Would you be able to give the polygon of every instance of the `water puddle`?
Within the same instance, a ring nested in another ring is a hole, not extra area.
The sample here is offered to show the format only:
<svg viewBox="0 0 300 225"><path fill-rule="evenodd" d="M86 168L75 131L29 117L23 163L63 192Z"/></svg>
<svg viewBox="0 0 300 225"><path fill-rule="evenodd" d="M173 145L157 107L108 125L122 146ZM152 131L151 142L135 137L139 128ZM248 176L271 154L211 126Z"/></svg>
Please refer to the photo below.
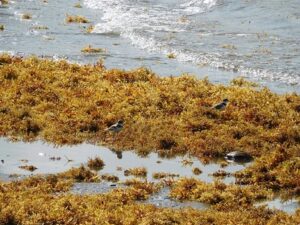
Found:
<svg viewBox="0 0 300 225"><path fill-rule="evenodd" d="M73 167L78 167L82 164L86 164L90 158L100 157L104 161L105 165L103 169L99 171L99 174L109 174L118 176L120 183L105 182L97 183L75 183L71 191L73 194L92 194L105 193L115 188L125 187L121 183L134 176L124 176L124 171L131 168L141 167L145 167L147 171L147 175L144 179L151 182L158 182L158 179L153 178L153 174L161 172L179 175L173 179L180 177L193 177L206 182L211 182L216 178L211 175L221 170L227 173L233 173L243 169L250 164L239 164L231 161L226 167L222 168L220 164L215 163L205 164L201 163L197 158L191 157L160 158L157 153L152 153L145 157L140 157L132 151L118 152L109 149L105 147L88 144L84 144L73 146L66 146L58 147L38 141L33 143L15 142L10 142L3 138L0 138L0 180L7 180L25 177L29 175L46 174L53 174L65 171ZM168 197L169 193L169 188L164 188L152 196L146 201L142 203L153 204L159 207L171 207L175 208L190 207L201 209L207 208L207 205L198 202L188 201L181 202L173 200ZM278 209L290 213L294 213L299 206L298 202L295 199L283 202L278 198L273 200L260 203L256 205L267 204L268 207ZM31 172L20 168L20 166L25 166L28 165L34 165L37 169ZM234 183L235 178L229 175L224 177L223 182L228 183ZM203 172L198 175L194 174L193 169L198 168Z"/></svg>
<svg viewBox="0 0 300 225"><path fill-rule="evenodd" d="M124 171L131 168L140 167L145 167L147 170L147 176L144 178L148 181L158 181L151 176L155 173L162 172L176 174L180 177L194 177L207 182L211 182L215 179L212 174L222 169L228 173L232 173L244 169L246 165L233 163L229 163L224 169L219 164L213 163L205 165L200 162L197 158L189 157L175 157L171 159L161 158L156 153L152 153L145 157L141 157L131 151L122 152L116 152L104 147L88 144L84 144L73 146L65 146L57 148L51 145L42 143L41 141L31 143L17 142L9 142L1 137L0 142L0 160L4 160L0 164L0 178L5 179L12 174L26 175L37 174L52 174L62 172L74 167L79 167L82 163L84 164L91 158L100 157L105 163L105 167L98 173L103 174L111 174L119 177L121 182L133 177L124 175ZM18 167L27 165L34 165L37 169L31 172ZM235 181L233 176L226 176L223 181L226 183L231 183ZM197 176L193 172L193 168L198 168L203 172Z"/></svg>
<svg viewBox="0 0 300 225"><path fill-rule="evenodd" d="M268 208L273 209L281 210L285 212L290 214L294 214L299 207L300 205L296 199L292 199L285 201L279 198L276 198L270 201L265 201L258 204L256 205L267 205Z"/></svg>

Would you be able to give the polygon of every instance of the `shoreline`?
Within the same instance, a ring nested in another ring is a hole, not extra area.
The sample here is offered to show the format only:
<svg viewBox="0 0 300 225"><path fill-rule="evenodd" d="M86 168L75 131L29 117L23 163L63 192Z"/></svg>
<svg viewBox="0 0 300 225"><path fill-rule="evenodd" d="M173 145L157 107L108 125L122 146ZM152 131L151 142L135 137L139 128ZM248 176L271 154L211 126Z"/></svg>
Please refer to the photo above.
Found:
<svg viewBox="0 0 300 225"><path fill-rule="evenodd" d="M52 1L46 0L20 1L0 0L0 204L0 224L6 225L29 224L58 224L75 225L80 224L153 225L180 224L184 225L265 224L299 224L300 218L300 89L297 56L299 49L296 9L286 4L280 7L281 15L274 20L269 16L267 21L251 15L256 12L253 4L248 2L221 4L203 13L189 14L186 10L198 10L210 1L190 1L186 4L180 4L173 1L137 1ZM269 9L263 16L276 14L277 4L271 6L266 2L256 2L260 9ZM249 161L229 160L228 154L233 155L237 152L248 157ZM106 129L120 120L124 121L120 129ZM159 16L168 13L168 20ZM227 16L219 18L225 12Z"/></svg>
<svg viewBox="0 0 300 225"><path fill-rule="evenodd" d="M2 45L1 52L11 52L15 54L20 53L27 57L34 54L38 56L46 55L55 58L62 58L66 57L70 62L96 63L99 58L104 59L106 68L111 68L115 67L130 70L140 67L144 67L148 68L161 76L178 76L184 73L189 74L193 74L202 80L207 75L212 83L219 84L229 84L231 80L241 76L246 76L245 78L269 87L271 90L281 94L295 92L299 94L300 90L299 85L290 85L272 78L261 78L232 71L220 68L215 68L205 65L199 65L188 62L181 62L175 59L170 59L164 54L139 48L126 39L117 34L111 33L105 34L91 33L86 30L91 26L95 26L99 21L99 16L102 15L99 11L83 7L79 8L75 7L78 2L61 3L53 2L42 2L34 1L35 7L33 8L25 2L10 2L6 8L0 8L4 15L8 15L2 17L5 28L1 33L0 42ZM66 14L84 16L92 22L88 24L66 23ZM108 49L106 53L83 54L80 50L89 44L97 48ZM33 15L31 20L25 20L20 18L22 14L27 12ZM52 17L54 20L47 19Z"/></svg>

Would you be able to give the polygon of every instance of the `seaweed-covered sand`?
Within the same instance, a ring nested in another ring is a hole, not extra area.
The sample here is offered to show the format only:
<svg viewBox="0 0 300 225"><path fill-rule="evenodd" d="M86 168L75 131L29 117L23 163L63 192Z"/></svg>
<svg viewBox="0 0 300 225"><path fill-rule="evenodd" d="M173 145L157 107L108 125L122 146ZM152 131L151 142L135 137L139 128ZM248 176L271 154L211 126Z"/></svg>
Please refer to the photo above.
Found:
<svg viewBox="0 0 300 225"><path fill-rule="evenodd" d="M115 69L106 70L101 61L94 65L82 65L72 64L65 61L54 61L36 58L24 58L0 55L0 135L13 140L33 141L40 140L59 145L72 145L86 142L113 147L116 151L133 150L143 156L155 151L161 156L191 155L206 163L221 157L232 151L242 151L251 155L255 160L246 170L236 173L237 184L225 184L218 182L207 184L195 179L182 178L177 181L167 180L158 184L138 181L128 182L129 188L118 188L106 194L81 196L68 193L74 181L87 181L98 182L102 179L86 167L74 168L64 173L42 177L33 177L19 181L0 184L0 220L2 224L213 224L300 224L299 209L292 215L255 205L256 201L275 195L298 198L300 187L300 162L299 158L300 140L300 97L296 94L279 95L241 79L233 80L230 86L217 85L210 83L207 79L199 80L189 75L161 78L145 68L128 71ZM202 211L190 208L181 210L167 208L159 209L153 205L137 203L159 190L163 186L171 186L171 198L193 200L210 204L209 208ZM126 122L121 132L110 132L104 129L121 119ZM222 111L211 107L225 98L229 99L229 104Z"/></svg>

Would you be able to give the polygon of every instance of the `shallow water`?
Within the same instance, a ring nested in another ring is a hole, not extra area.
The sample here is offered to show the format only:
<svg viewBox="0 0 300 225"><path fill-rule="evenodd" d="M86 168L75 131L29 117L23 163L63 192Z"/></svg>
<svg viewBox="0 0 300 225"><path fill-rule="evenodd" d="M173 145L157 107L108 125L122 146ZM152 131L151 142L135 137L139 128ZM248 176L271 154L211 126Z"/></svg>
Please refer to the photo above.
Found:
<svg viewBox="0 0 300 225"><path fill-rule="evenodd" d="M34 54L41 56L55 58L66 58L71 61L82 63L93 63L100 58L105 58L105 64L108 68L115 67L127 69L145 66L162 76L171 75L178 75L182 73L191 73L201 78L208 76L210 80L216 83L227 83L233 78L241 75L253 79L279 93L295 91L300 92L300 79L299 75L300 59L299 38L300 34L299 7L297 0L292 0L285 4L278 0L266 1L242 1L234 2L227 0L182 0L178 1L162 0L137 1L123 0L84 0L83 8L73 7L78 1L73 0L69 1L55 0L47 3L37 0L28 1L24 0L10 2L7 8L0 7L0 24L5 24L5 30L0 33L0 51L7 51L17 54L25 55ZM66 14L86 16L96 27L92 34L86 34L85 29L90 24L65 24ZM96 47L107 49L107 53L83 55L80 50L89 44ZM26 12L33 14L31 20L22 20L21 15ZM32 28L37 25L47 26L49 30L36 30ZM166 55L173 52L177 59L168 59Z"/></svg>
<svg viewBox="0 0 300 225"><path fill-rule="evenodd" d="M295 213L297 209L298 209L300 205L299 206L299 201L295 200L297 199L293 199L285 201L284 201L279 198L277 198L275 199L270 201L266 201L258 204L256 205L267 205L268 208L273 209L281 210L290 214L291 214Z"/></svg>
<svg viewBox="0 0 300 225"><path fill-rule="evenodd" d="M52 145L43 143L39 141L31 143L17 142L10 142L3 138L0 138L0 160L4 160L4 163L0 163L0 180L8 180L25 177L30 175L45 174L53 174L65 171L73 167L78 167L82 164L86 164L89 158L100 157L105 163L104 168L98 174L110 174L118 176L120 182L116 184L110 182L92 183L75 183L71 191L73 194L93 194L104 193L118 187L125 187L121 183L134 176L124 176L124 170L137 167L145 167L148 173L146 178L139 178L152 182L156 182L160 181L153 178L152 174L156 172L163 172L177 174L181 177L194 177L206 182L211 182L214 180L213 173L221 169L227 172L233 173L241 170L250 164L238 164L234 162L229 163L228 167L222 168L219 164L213 163L205 165L201 163L198 159L191 157L176 157L169 159L161 158L155 153L150 154L146 157L142 158L132 151L127 151L122 153L122 158L108 148L88 144L84 144L72 146L55 147ZM180 202L169 198L169 188L164 188L159 192L151 196L148 200L141 203L149 203L161 207L171 207L175 208L190 207L200 209L204 209L208 207L206 204L192 201L186 201ZM266 204L270 209L274 208L285 211L289 213L294 213L299 206L296 200L288 201L284 202L278 199L273 200L260 203L257 205ZM23 165L35 165L38 169L32 172L18 168ZM193 174L192 169L196 167L200 168L203 172L199 175ZM234 183L234 177L230 176L222 180L226 183ZM58 160L51 160L50 157L61 158ZM184 160L191 163L183 163ZM16 175L11 178L10 175Z"/></svg>
<svg viewBox="0 0 300 225"><path fill-rule="evenodd" d="M129 151L123 152L121 159L112 151L104 147L87 144L72 146L67 146L56 148L51 145L45 144L41 142L26 143L20 142L9 142L2 138L0 142L1 149L0 154L0 159L4 160L4 163L0 163L0 177L4 178L11 174L29 175L32 174L51 174L65 171L73 167L77 167L87 162L89 158L93 158L98 156L104 161L105 167L98 173L103 174L112 174L118 176L121 182L133 177L131 176L124 176L124 170L137 167L145 167L148 173L146 179L149 181L156 181L151 175L156 172L163 172L177 174L181 177L195 177L207 182L211 182L215 179L211 174L222 168L219 166L221 165L213 163L205 165L195 158L191 157L177 157L170 159L161 158L155 153L150 154L146 157L142 158L133 152ZM222 169L231 173L244 169L245 165L233 163ZM33 165L39 169L31 172L18 168L22 165ZM202 174L198 175L194 175L192 170L195 166L202 170ZM234 178L229 176L224 179L224 182L229 183L234 182ZM193 164L186 165L181 161L188 160ZM50 157L60 157L60 160L50 160ZM23 160L29 160L25 164Z"/></svg>

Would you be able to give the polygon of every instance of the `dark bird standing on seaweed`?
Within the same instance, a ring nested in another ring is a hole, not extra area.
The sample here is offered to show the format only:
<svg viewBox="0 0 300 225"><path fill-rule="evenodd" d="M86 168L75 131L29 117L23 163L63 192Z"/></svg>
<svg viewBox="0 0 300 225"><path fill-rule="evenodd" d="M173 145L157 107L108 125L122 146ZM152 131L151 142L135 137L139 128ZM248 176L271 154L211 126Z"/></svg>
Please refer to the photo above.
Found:
<svg viewBox="0 0 300 225"><path fill-rule="evenodd" d="M244 163L249 162L253 160L253 157L247 153L239 151L235 151L231 152L227 154L226 153L225 159L229 160L230 161L239 162Z"/></svg>
<svg viewBox="0 0 300 225"><path fill-rule="evenodd" d="M227 97L226 99L223 99L223 101L213 106L212 108L219 110L221 110L225 109L226 105L227 106L228 101Z"/></svg>
<svg viewBox="0 0 300 225"><path fill-rule="evenodd" d="M123 120L119 120L118 122L112 125L106 129L104 130L107 131L111 131L116 133L122 130L122 129L124 125L124 124Z"/></svg>

